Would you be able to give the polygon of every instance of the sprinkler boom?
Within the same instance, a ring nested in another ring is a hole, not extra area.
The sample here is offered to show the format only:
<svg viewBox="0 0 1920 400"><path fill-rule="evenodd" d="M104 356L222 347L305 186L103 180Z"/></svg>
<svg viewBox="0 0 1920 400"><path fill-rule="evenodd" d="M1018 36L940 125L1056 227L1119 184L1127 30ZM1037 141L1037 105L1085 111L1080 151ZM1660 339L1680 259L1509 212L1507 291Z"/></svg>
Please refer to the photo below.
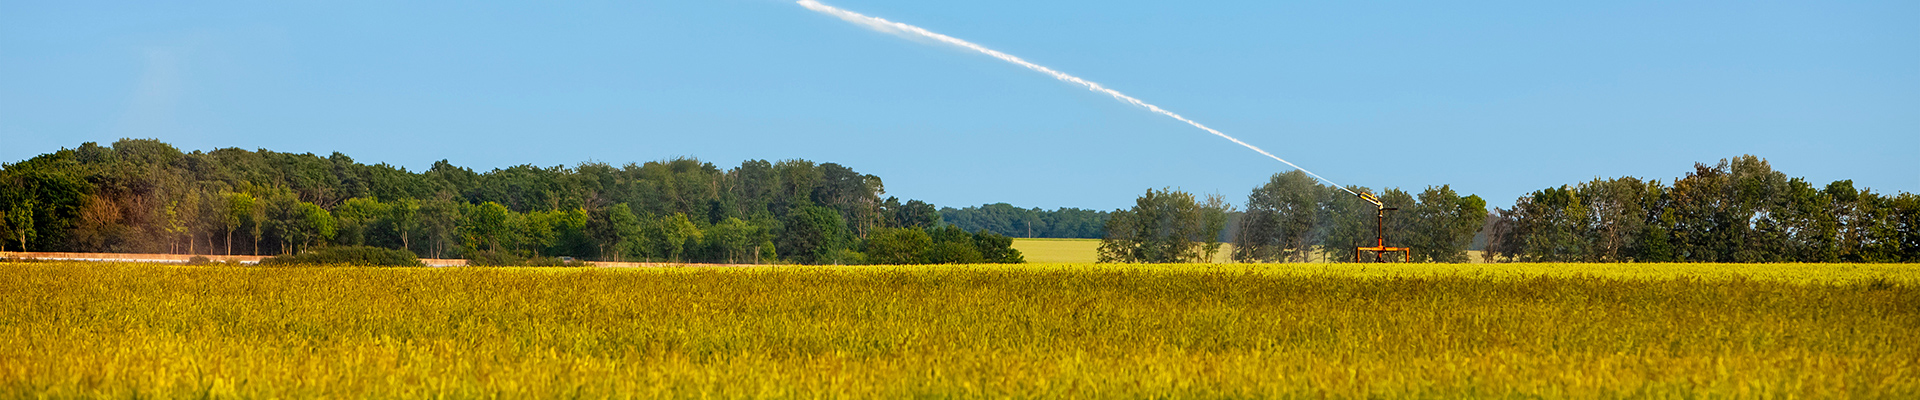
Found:
<svg viewBox="0 0 1920 400"><path fill-rule="evenodd" d="M1374 262L1387 262L1385 254L1395 252L1402 253L1402 262L1411 262L1411 248L1399 247L1390 247L1384 244L1384 220L1388 212L1399 210L1396 208L1388 207L1376 196L1371 193L1362 192L1356 194L1362 199L1376 206L1376 242L1374 247L1360 247L1356 248L1355 262L1361 262L1363 252L1372 251L1375 257Z"/></svg>

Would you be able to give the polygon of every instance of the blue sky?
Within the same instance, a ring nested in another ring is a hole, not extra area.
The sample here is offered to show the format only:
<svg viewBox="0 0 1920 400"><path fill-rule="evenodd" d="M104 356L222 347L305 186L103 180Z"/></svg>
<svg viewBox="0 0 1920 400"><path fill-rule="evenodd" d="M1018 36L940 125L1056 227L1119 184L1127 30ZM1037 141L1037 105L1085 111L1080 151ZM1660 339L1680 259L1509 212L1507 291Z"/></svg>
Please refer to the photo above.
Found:
<svg viewBox="0 0 1920 400"><path fill-rule="evenodd" d="M482 170L521 164L572 165L588 160L620 164L693 156L728 169L743 160L800 158L839 163L886 179L888 194L956 207L1001 201L1028 207L1120 208L1147 188L1172 187L1244 201L1247 191L1289 167L1189 126L980 54L879 33L779 0L537 3L261 2L0 2L0 161L11 162L89 141L155 137L189 151L229 147L347 155L419 170L440 159ZM1503 207L1531 190L1626 174L1669 181L1701 163L1748 153L1768 158L1777 170L1822 183L1843 178L1885 192L1920 192L1920 23L1920 2L1359 2L913 1L835 0L826 4L954 36L1114 88L1245 140L1342 184L1410 189L1446 183Z"/></svg>

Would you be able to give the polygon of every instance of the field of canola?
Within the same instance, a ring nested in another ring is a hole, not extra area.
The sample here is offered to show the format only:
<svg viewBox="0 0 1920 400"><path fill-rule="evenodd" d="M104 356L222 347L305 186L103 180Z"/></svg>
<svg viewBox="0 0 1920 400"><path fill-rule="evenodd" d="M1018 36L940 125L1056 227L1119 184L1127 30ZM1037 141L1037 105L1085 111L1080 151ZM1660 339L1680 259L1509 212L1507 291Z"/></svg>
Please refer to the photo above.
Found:
<svg viewBox="0 0 1920 400"><path fill-rule="evenodd" d="M1096 397L1245 398L1823 397L1920 398L1920 268L1910 265L1787 264L1197 265L1164 266L1063 264L991 266L493 269L255 268L44 262L0 265L0 397L401 398L471 397L550 398Z"/></svg>

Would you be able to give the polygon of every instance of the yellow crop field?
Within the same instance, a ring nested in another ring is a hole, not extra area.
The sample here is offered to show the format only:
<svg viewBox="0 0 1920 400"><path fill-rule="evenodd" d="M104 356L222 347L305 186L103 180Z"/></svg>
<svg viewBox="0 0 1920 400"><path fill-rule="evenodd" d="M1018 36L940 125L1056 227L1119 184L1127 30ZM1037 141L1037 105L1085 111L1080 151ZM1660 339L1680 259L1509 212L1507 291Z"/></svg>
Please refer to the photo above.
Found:
<svg viewBox="0 0 1920 400"><path fill-rule="evenodd" d="M918 397L1009 398L1918 398L1920 390L1920 268L1910 265L1782 264L1545 264L1433 265L1428 264L1142 265L1042 264L979 266L800 267L646 269L638 268L260 268L45 262L0 264L0 397L389 398L495 397L512 398L891 398Z"/></svg>

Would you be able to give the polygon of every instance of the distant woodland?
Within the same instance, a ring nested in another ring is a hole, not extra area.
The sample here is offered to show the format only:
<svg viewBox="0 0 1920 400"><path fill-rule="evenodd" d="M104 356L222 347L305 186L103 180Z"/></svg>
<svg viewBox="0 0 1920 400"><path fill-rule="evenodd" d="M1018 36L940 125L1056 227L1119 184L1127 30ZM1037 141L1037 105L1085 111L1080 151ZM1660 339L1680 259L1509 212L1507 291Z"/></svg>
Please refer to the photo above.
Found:
<svg viewBox="0 0 1920 400"><path fill-rule="evenodd" d="M1476 195L1461 195L1447 185L1427 188L1416 194L1391 187L1377 192L1369 188L1354 186L1344 190L1320 184L1300 170L1273 175L1269 182L1251 191L1234 242L1232 258L1244 262L1310 261L1316 255L1332 261L1355 260L1357 247L1373 247L1380 224L1376 216L1378 207L1350 192L1376 194L1385 207L1394 208L1385 219L1384 234L1389 246L1412 248L1410 257L1417 262L1466 262L1468 249L1488 214L1486 201Z"/></svg>
<svg viewBox="0 0 1920 400"><path fill-rule="evenodd" d="M441 161L418 173L386 164L362 164L338 152L327 156L231 148L186 153L156 140L124 139L105 147L91 142L0 167L0 250L30 251L279 255L321 246L370 246L409 250L424 257L473 259L506 265L530 258L565 256L606 261L686 261L740 263L784 262L818 264L1020 262L1007 237L939 225L940 215L930 203L886 197L882 179L831 162L750 160L726 171L693 158L617 166L587 162L571 168L524 165L478 172Z"/></svg>
<svg viewBox="0 0 1920 400"><path fill-rule="evenodd" d="M1920 197L1909 193L1885 194L1858 188L1849 179L1819 185L1773 170L1765 160L1749 155L1697 166L1671 183L1632 177L1605 179L1539 190L1517 199L1512 209L1485 209L1486 202L1475 195L1461 196L1444 184L1414 194L1391 188L1377 193L1386 206L1394 208L1384 228L1388 244L1411 248L1414 261L1464 262L1476 235L1485 238L1483 261L1564 262L1920 262ZM1252 190L1234 236L1233 259L1245 262L1306 261L1317 255L1336 261L1353 259L1356 247L1373 246L1375 206L1334 187L1322 185L1299 171L1276 174L1269 183ZM1187 195L1183 204L1159 205L1150 201L1151 191L1132 212L1163 216L1170 210L1206 209ZM1153 233L1148 243L1182 242L1202 243L1204 235ZM1207 218L1193 212L1185 226L1196 226ZM1369 193L1366 187L1350 187L1355 192ZM1182 225L1159 223L1155 227Z"/></svg>
<svg viewBox="0 0 1920 400"><path fill-rule="evenodd" d="M997 203L957 209L951 207L941 208L939 212L943 221L971 232L984 230L1011 237L1032 238L1086 238L1093 239L1102 237L1109 212L1074 208L1061 208L1049 211L1038 208L1024 209L1005 203Z"/></svg>
<svg viewBox="0 0 1920 400"><path fill-rule="evenodd" d="M1356 260L1356 247L1375 246L1377 207L1347 191L1319 184L1315 179L1297 170L1273 175L1269 182L1252 190L1242 210L1237 210L1218 194L1202 198L1176 190L1147 190L1132 208L1111 213L1105 226L1099 257L1103 262L1204 262L1223 250L1223 236L1234 244L1229 255L1235 261L1249 263L1341 261ZM1467 262L1466 251L1487 218L1486 202L1475 195L1460 195L1445 185L1429 188L1416 195L1392 188L1377 193L1386 207L1397 208L1386 220L1385 231L1390 246L1409 247L1415 262ZM1349 187L1353 192L1372 193L1365 187Z"/></svg>
<svg viewBox="0 0 1920 400"><path fill-rule="evenodd" d="M1820 185L1773 170L1765 160L1749 155L1700 165L1669 184L1632 177L1604 179L1540 190L1518 199L1512 210L1497 209L1487 222L1487 256L1528 261L1653 262L1920 262L1920 197L1909 193L1885 194L1857 187L1848 179Z"/></svg>
<svg viewBox="0 0 1920 400"><path fill-rule="evenodd" d="M524 165L479 172L440 161L420 172L383 164L362 164L340 153L323 156L231 148L186 153L156 140L123 139L108 146L87 143L0 167L0 251L283 255L326 246L366 246L406 250L427 258L467 258L483 265L510 265L562 256L599 261L844 264L1022 262L1009 237L1103 238L1099 258L1111 262L1193 262L1208 259L1231 241L1230 257L1244 263L1354 260L1356 247L1373 245L1375 207L1342 189L1320 184L1300 171L1274 175L1237 209L1216 195L1202 199L1176 190L1148 190L1130 210L1024 209L1003 203L955 209L887 196L881 179L832 162L747 160L729 170L688 158L616 166L600 163L547 167ZM1483 261L1688 262L1920 262L1920 197L1863 190L1844 180L1818 185L1774 171L1763 159L1746 156L1698 166L1670 184L1627 176L1539 190L1518 199L1512 209L1487 209L1485 200L1440 185L1412 193L1392 188L1374 192L1393 211L1384 229L1390 245L1412 248L1415 262L1464 262L1477 237L1484 241Z"/></svg>

